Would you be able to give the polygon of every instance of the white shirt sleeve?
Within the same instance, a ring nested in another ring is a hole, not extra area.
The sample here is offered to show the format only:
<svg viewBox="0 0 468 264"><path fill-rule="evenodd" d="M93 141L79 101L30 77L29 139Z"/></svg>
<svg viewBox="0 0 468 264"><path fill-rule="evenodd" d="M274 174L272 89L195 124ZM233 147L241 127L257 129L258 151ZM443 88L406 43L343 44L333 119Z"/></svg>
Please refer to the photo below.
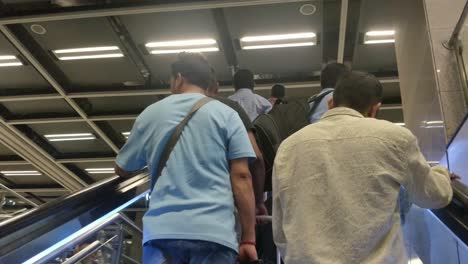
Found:
<svg viewBox="0 0 468 264"><path fill-rule="evenodd" d="M410 200L417 205L424 208L440 208L445 206L450 203L453 195L453 191L451 186L450 173L446 168L440 166L430 167L419 149L417 141L415 137L412 134L406 144L403 155L406 160L406 170L405 174L409 177L402 183L408 192Z"/></svg>

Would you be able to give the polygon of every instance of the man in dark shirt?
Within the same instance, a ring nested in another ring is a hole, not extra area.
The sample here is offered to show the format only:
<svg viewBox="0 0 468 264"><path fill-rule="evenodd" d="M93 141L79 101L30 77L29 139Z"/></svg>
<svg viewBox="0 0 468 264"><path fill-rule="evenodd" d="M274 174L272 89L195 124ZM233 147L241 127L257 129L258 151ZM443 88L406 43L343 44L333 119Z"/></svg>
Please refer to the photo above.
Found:
<svg viewBox="0 0 468 264"><path fill-rule="evenodd" d="M256 202L256 207L257 215L268 215L268 211L265 205L264 201L264 197L265 167L262 153L258 146L255 137L253 124L245 111L239 104L232 100L225 98L217 96L219 87L217 82L213 76L213 81L211 86L206 90L206 95L211 97L219 101L228 106L237 112L243 123L248 133L249 138L255 152L257 159L250 165L250 169L252 176L254 190Z"/></svg>

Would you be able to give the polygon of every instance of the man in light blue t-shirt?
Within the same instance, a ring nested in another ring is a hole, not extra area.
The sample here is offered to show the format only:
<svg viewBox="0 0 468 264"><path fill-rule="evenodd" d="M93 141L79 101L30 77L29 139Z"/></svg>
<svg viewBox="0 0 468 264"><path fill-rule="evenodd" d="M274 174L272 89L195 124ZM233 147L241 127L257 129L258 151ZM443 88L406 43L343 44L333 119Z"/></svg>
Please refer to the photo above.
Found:
<svg viewBox="0 0 468 264"><path fill-rule="evenodd" d="M325 67L321 72L320 78L322 90L318 95L326 94L323 99L318 102L320 104L316 108L314 112L310 115L309 119L310 125L320 120L324 113L328 111L328 106L329 102L333 99L333 91L338 81L344 73L348 72L349 70L344 64L338 63L328 63ZM309 103L312 110L312 108L316 102Z"/></svg>
<svg viewBox="0 0 468 264"><path fill-rule="evenodd" d="M162 151L174 129L184 118L195 103L203 97L213 77L210 66L202 55L191 53L181 53L172 67L171 89L172 95L148 107L137 119L127 142L120 152L116 160L116 173L125 177L147 165L152 177L152 190L149 208L143 219L144 231L143 240L144 246L143 263L172 263L235 264L238 257L242 261L252 261L258 259L255 247L255 202L248 164L248 160L256 157L243 124L237 113L229 107L215 100L208 103L199 110L187 124L166 165L159 179L155 179L158 164ZM242 232L240 246L236 238L234 210L237 206Z"/></svg>

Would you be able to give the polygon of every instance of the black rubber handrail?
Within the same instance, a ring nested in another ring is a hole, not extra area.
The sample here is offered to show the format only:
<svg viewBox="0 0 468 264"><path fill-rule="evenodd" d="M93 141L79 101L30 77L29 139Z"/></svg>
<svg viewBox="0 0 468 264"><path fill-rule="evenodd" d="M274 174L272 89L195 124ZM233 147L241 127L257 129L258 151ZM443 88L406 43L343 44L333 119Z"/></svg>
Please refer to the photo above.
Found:
<svg viewBox="0 0 468 264"><path fill-rule="evenodd" d="M0 239L3 237L32 224L36 223L54 214L60 213L61 210L72 207L79 203L87 202L91 205L94 199L101 194L107 194L124 189L133 188L137 185L147 182L148 178L148 174L146 171L128 179L124 179L118 176L114 176L94 184L90 186L37 207L30 210L13 218L0 223Z"/></svg>

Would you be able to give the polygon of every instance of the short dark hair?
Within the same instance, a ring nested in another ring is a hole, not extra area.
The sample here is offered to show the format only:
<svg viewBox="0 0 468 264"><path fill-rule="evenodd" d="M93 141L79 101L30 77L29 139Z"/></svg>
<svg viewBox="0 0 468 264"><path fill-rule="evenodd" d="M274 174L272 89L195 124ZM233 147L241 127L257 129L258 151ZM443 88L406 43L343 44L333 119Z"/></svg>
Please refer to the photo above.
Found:
<svg viewBox="0 0 468 264"><path fill-rule="evenodd" d="M322 89L327 88L335 88L336 85L341 76L345 73L349 71L348 67L344 64L338 63L334 62L336 63L331 63L327 64L323 70L321 72L320 80Z"/></svg>
<svg viewBox="0 0 468 264"><path fill-rule="evenodd" d="M343 75L338 82L334 91L333 97L334 105L338 107L342 106L351 108L361 113L365 113L373 105L382 101L383 95L383 87L376 77L368 73L352 71L354 72L348 72Z"/></svg>
<svg viewBox="0 0 468 264"><path fill-rule="evenodd" d="M172 71L172 75L175 79L179 73L187 82L188 82L201 88L205 90L208 89L213 80L212 81L213 76L212 69L207 60L202 54L198 53L193 53L183 52L178 54L177 59L171 66Z"/></svg>
<svg viewBox="0 0 468 264"><path fill-rule="evenodd" d="M276 98L280 98L280 99L285 97L285 95L286 89L284 85L278 84L276 84L272 87L271 92L271 96Z"/></svg>
<svg viewBox="0 0 468 264"><path fill-rule="evenodd" d="M234 75L233 81L235 90L241 89L244 88L252 89L253 90L255 84L254 80L254 76L252 72L250 70L246 69L239 69Z"/></svg>

